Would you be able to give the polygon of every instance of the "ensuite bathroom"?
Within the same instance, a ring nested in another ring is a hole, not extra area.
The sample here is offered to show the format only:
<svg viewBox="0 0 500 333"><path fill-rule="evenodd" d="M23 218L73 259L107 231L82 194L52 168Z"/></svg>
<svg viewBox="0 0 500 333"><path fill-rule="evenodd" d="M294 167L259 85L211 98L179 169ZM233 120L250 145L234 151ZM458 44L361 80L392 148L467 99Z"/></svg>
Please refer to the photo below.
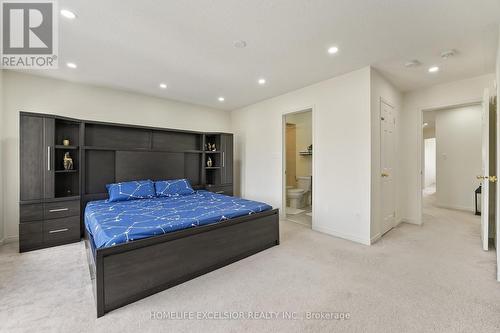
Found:
<svg viewBox="0 0 500 333"><path fill-rule="evenodd" d="M311 227L312 223L312 158L313 154L312 137L312 109L285 115L285 140L286 162L285 174L286 176L286 214L287 220Z"/></svg>

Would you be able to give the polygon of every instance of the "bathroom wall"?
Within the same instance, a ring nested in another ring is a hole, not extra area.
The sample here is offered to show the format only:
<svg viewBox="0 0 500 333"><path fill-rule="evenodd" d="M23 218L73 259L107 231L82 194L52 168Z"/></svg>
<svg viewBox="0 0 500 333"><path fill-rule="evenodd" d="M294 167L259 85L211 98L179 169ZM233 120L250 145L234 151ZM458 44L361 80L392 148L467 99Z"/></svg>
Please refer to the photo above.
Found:
<svg viewBox="0 0 500 333"><path fill-rule="evenodd" d="M286 116L286 122L288 123L295 124L296 145L295 146L296 156L295 161L296 159L296 177L307 176L312 176L312 155L300 155L300 151L307 151L307 147L312 144L312 112L310 111L308 112L303 112L291 114Z"/></svg>

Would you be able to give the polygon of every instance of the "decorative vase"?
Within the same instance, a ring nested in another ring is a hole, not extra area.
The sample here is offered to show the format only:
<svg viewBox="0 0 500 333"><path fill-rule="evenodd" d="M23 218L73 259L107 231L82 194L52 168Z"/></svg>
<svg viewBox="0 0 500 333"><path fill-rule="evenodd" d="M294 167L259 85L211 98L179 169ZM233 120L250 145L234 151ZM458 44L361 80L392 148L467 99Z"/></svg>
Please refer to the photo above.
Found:
<svg viewBox="0 0 500 333"><path fill-rule="evenodd" d="M207 162L207 167L212 167L212 160L209 156Z"/></svg>
<svg viewBox="0 0 500 333"><path fill-rule="evenodd" d="M69 146L70 145L70 141L68 139L64 139L63 141L63 145L65 146Z"/></svg>

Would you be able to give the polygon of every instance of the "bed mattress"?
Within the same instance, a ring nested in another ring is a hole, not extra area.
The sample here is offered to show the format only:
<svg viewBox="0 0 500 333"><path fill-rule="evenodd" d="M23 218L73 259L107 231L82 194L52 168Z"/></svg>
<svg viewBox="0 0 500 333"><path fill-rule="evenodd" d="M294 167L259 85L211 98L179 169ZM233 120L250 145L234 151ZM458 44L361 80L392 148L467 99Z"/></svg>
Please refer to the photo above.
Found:
<svg viewBox="0 0 500 333"><path fill-rule="evenodd" d="M206 191L198 191L194 194L184 196L162 197L127 201L113 202L102 200L89 202L85 210L85 226L93 241L96 248L102 248L124 243L188 228L220 222L229 219L270 210L273 208L264 203L218 194Z"/></svg>

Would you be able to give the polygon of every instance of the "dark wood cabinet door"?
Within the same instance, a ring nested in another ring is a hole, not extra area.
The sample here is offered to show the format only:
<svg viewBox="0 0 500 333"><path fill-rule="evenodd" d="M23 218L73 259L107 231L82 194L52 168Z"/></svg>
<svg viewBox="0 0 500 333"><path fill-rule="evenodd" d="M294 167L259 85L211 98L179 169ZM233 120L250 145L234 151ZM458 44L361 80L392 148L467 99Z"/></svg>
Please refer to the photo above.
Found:
<svg viewBox="0 0 500 333"><path fill-rule="evenodd" d="M222 164L221 171L222 171L221 184L233 184L233 134L222 134L221 137Z"/></svg>
<svg viewBox="0 0 500 333"><path fill-rule="evenodd" d="M55 182L54 178L55 172L54 173L55 163L55 151L54 147L55 133L55 120L52 118L44 118L44 146L43 150L44 158L44 164L43 168L44 172L44 199L50 199L54 198L54 194Z"/></svg>
<svg viewBox="0 0 500 333"><path fill-rule="evenodd" d="M28 116L22 115L20 118L20 200L24 201L31 200L39 200L44 198L44 193L43 174L45 157L44 148L44 117Z"/></svg>

